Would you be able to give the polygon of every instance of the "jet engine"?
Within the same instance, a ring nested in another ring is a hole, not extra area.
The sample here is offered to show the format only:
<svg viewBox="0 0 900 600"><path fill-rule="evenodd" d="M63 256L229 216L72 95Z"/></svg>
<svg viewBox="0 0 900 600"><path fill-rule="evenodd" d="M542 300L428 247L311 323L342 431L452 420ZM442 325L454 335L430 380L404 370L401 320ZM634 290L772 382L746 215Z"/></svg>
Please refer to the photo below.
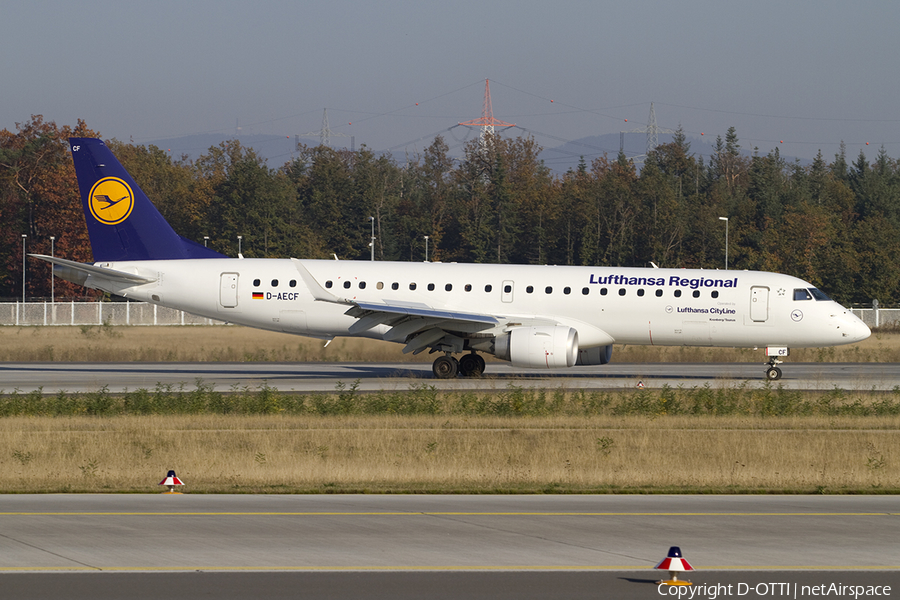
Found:
<svg viewBox="0 0 900 600"><path fill-rule="evenodd" d="M562 326L539 326L535 327L517 327L495 339L495 355L502 360L508 360L516 367L549 369L570 367L575 364L578 353L578 334L574 328Z"/></svg>
<svg viewBox="0 0 900 600"><path fill-rule="evenodd" d="M612 351L612 344L608 344L610 345L594 347L586 349L579 349L577 358L576 365L603 365L607 364L611 361Z"/></svg>

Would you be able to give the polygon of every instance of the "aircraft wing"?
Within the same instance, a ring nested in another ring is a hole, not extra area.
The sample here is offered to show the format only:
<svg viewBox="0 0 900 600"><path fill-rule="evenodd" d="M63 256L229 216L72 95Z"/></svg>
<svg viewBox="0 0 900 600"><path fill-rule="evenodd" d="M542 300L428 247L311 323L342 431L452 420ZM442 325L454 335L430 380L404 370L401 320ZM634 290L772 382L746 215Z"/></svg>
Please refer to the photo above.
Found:
<svg viewBox="0 0 900 600"><path fill-rule="evenodd" d="M503 325L508 321L508 317L461 311L437 309L421 303L391 303L367 302L341 297L323 288L300 261L293 259L298 271L315 300L349 306L345 314L358 319L349 329L349 333L358 334L380 325L391 327L382 337L388 341L408 342L403 351L417 353L447 338L458 338L457 333L473 333Z"/></svg>
<svg viewBox="0 0 900 600"><path fill-rule="evenodd" d="M495 325L500 323L497 317L474 313L440 310L434 309L423 304L396 305L367 302L352 301L353 306L361 311L380 312L413 317L432 318L490 324Z"/></svg>
<svg viewBox="0 0 900 600"><path fill-rule="evenodd" d="M83 281L88 275L92 275L116 282L133 285L153 282L157 279L97 266L39 254L29 254L29 256L45 261L61 268L57 275L64 279L78 283L65 275L74 275Z"/></svg>

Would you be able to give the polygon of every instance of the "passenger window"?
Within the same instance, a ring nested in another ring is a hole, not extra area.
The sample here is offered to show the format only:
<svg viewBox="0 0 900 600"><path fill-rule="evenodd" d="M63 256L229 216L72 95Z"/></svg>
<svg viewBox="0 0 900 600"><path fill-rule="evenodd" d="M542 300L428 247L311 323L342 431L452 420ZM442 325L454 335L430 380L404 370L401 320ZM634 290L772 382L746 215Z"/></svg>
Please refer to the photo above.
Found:
<svg viewBox="0 0 900 600"><path fill-rule="evenodd" d="M682 291L677 289L674 292L674 297L681 297L682 293Z"/></svg>
<svg viewBox="0 0 900 600"><path fill-rule="evenodd" d="M589 295L590 290L588 289L590 288L586 287L582 289L582 294L585 295Z"/></svg>
<svg viewBox="0 0 900 600"><path fill-rule="evenodd" d="M278 287L279 282L276 278L271 281L271 285L273 288Z"/></svg>
<svg viewBox="0 0 900 600"><path fill-rule="evenodd" d="M488 293L492 291L492 286L491 284L487 284L484 289L486 293L487 292Z"/></svg>
<svg viewBox="0 0 900 600"><path fill-rule="evenodd" d="M344 281L343 286L345 289L349 289L351 287L351 283L348 279L347 281Z"/></svg>
<svg viewBox="0 0 900 600"><path fill-rule="evenodd" d="M793 297L794 301L800 301L811 300L812 298L811 294L805 289L795 289L793 293Z"/></svg>
<svg viewBox="0 0 900 600"><path fill-rule="evenodd" d="M417 286L416 283L410 283L409 285L409 289L411 290L415 290Z"/></svg>
<svg viewBox="0 0 900 600"><path fill-rule="evenodd" d="M449 292L452 291L452 284L449 284L449 283L445 285L445 291Z"/></svg>
<svg viewBox="0 0 900 600"><path fill-rule="evenodd" d="M333 286L333 282L331 280L327 280L325 283L325 287L328 289L329 289ZM255 280L254 285L258 286L259 284L259 280Z"/></svg>
<svg viewBox="0 0 900 600"><path fill-rule="evenodd" d="M569 295L571 292L571 288L569 287L565 287L563 291L563 292L565 295Z"/></svg>
<svg viewBox="0 0 900 600"><path fill-rule="evenodd" d="M466 292L471 292L472 290L472 285L470 284L466 284L464 289L465 289Z"/></svg>
<svg viewBox="0 0 900 600"><path fill-rule="evenodd" d="M366 287L366 282L364 281L360 281L358 285L359 285L359 289L365 289Z"/></svg>
<svg viewBox="0 0 900 600"><path fill-rule="evenodd" d="M600 292L602 296L603 296L607 295L608 291L607 288L601 288Z"/></svg>
<svg viewBox="0 0 900 600"><path fill-rule="evenodd" d="M295 288L297 284L296 280L290 280L289 285L291 288Z"/></svg>
<svg viewBox="0 0 900 600"><path fill-rule="evenodd" d="M391 284L391 289L396 291L397 290L399 289L399 283L395 282Z"/></svg>
<svg viewBox="0 0 900 600"><path fill-rule="evenodd" d="M663 291L662 289L658 289L655 291L655 295L658 297L662 297L663 295Z"/></svg>
<svg viewBox="0 0 900 600"><path fill-rule="evenodd" d="M259 287L261 283L260 279L254 279L253 282L253 286L255 287Z"/></svg>
<svg viewBox="0 0 900 600"><path fill-rule="evenodd" d="M505 285L504 288L504 293L511 293L512 291L512 286L510 285Z"/></svg>
<svg viewBox="0 0 900 600"><path fill-rule="evenodd" d="M435 284L433 283L429 283L427 286L428 291L434 291L435 287Z"/></svg>
<svg viewBox="0 0 900 600"><path fill-rule="evenodd" d="M545 289L545 293L548 294L552 294L553 289L551 286L547 286Z"/></svg>
<svg viewBox="0 0 900 600"><path fill-rule="evenodd" d="M376 289L380 290L383 289L384 285L383 282L377 282L376 287Z"/></svg>
<svg viewBox="0 0 900 600"><path fill-rule="evenodd" d="M534 286L527 286L526 289L526 293L530 294L533 293L534 288L532 287Z"/></svg>
<svg viewBox="0 0 900 600"><path fill-rule="evenodd" d="M719 293L717 290L713 290L711 293L711 297L713 298L717 298L719 297Z"/></svg>
<svg viewBox="0 0 900 600"><path fill-rule="evenodd" d="M619 293L620 296L625 296L626 294L626 289L624 288L620 288L618 293Z"/></svg>
<svg viewBox="0 0 900 600"><path fill-rule="evenodd" d="M693 295L694 298L699 298L701 294L699 290L695 290L692 295Z"/></svg>
<svg viewBox="0 0 900 600"><path fill-rule="evenodd" d="M639 289L637 290L637 294L639 297L643 297L645 292L645 290L643 289Z"/></svg>

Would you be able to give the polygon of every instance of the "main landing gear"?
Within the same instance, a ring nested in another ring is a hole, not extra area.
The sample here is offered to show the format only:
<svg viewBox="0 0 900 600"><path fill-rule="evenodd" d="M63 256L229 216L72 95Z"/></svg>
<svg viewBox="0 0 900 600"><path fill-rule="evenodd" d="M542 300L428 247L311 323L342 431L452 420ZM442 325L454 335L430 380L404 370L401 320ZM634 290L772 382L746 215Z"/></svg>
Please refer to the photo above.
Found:
<svg viewBox="0 0 900 600"><path fill-rule="evenodd" d="M466 377L479 376L483 374L486 366L483 358L474 352L463 356L458 360L449 353L436 359L433 364L433 372L435 377L439 379L449 379L461 375Z"/></svg>

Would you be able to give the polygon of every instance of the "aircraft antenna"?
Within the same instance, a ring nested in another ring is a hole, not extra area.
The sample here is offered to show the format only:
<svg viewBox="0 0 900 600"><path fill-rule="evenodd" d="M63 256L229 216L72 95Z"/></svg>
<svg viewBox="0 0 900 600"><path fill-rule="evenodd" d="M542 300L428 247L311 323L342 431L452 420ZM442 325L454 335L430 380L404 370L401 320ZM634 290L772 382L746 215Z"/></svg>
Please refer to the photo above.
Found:
<svg viewBox="0 0 900 600"><path fill-rule="evenodd" d="M493 116L489 84L489 80L486 79L483 108L481 119L477 119L459 123L459 125L482 128L481 135L481 143L484 148L487 136L494 133L494 127L514 127L515 124L496 119Z"/></svg>
<svg viewBox="0 0 900 600"><path fill-rule="evenodd" d="M350 137L348 135L330 130L327 113L327 108L325 108L323 112L322 130L300 134L300 137L320 137L320 144L324 146L330 146L330 137Z"/></svg>

